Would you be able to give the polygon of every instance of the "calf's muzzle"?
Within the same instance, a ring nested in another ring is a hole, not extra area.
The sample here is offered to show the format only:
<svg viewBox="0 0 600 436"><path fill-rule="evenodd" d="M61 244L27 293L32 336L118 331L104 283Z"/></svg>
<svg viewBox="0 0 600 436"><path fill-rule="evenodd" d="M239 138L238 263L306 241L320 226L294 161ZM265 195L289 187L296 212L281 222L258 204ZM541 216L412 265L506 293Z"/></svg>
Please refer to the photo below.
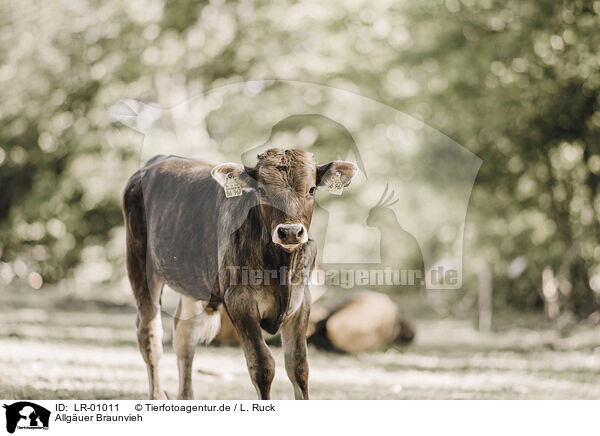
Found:
<svg viewBox="0 0 600 436"><path fill-rule="evenodd" d="M308 241L308 234L307 230L303 224L278 224L273 231L272 238L273 243L280 245L286 248L292 248Z"/></svg>

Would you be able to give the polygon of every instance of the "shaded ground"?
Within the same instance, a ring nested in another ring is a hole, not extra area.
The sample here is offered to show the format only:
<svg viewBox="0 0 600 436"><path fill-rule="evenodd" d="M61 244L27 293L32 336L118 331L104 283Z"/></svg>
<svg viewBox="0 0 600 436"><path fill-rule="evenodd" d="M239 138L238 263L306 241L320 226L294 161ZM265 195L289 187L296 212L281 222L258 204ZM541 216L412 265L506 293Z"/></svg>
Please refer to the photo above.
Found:
<svg viewBox="0 0 600 436"><path fill-rule="evenodd" d="M473 329L473 320L441 319L421 309L412 311L416 314L417 339L413 345L352 356L321 352L313 348L309 349L311 398L316 399L537 399L600 399L600 328L589 325L575 327L563 336L550 329L541 316L513 314L497 321L500 326L495 333L483 334ZM9 289L0 290L0 399L144 399L147 391L146 371L135 341L135 310L125 299L120 305L107 293L101 299L87 300L75 299L63 291L48 289L38 291ZM241 350L233 347L199 347L196 358L194 387L197 399L255 399L254 390L250 384ZM163 316L165 327L165 356L161 362L163 385L172 399L177 389L177 372L170 340L171 317L167 314ZM292 390L284 371L281 348L274 347L278 371L273 385L273 399L292 399Z"/></svg>

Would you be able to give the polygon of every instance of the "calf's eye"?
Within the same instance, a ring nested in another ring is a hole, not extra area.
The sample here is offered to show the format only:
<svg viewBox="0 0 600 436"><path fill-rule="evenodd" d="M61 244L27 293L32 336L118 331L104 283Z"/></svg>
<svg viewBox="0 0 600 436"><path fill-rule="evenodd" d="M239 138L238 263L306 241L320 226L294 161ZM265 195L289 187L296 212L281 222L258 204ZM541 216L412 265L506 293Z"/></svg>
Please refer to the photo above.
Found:
<svg viewBox="0 0 600 436"><path fill-rule="evenodd" d="M263 189L265 188L259 187L257 190L259 194L262 198L267 198L267 195L265 190Z"/></svg>
<svg viewBox="0 0 600 436"><path fill-rule="evenodd" d="M315 193L317 188L315 187L311 187L309 191L309 193L312 197Z"/></svg>

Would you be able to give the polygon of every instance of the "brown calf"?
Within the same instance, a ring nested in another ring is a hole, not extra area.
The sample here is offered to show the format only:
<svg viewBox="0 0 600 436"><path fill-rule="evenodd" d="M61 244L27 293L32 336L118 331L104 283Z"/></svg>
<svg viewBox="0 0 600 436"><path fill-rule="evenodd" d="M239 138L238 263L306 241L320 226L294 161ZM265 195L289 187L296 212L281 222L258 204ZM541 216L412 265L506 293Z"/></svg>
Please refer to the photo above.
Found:
<svg viewBox="0 0 600 436"><path fill-rule="evenodd" d="M317 166L312 154L301 150L271 149L258 156L258 164L252 168L233 163L217 165L208 162L171 156L156 156L130 178L124 193L123 206L127 237L127 267L138 310L138 344L148 370L150 398L166 398L159 382L158 362L162 353L161 294L164 283L181 295L174 321L174 343L179 369L179 398L192 399L192 363L197 341L210 342L219 329L218 308L223 304L241 341L251 379L260 399L268 399L274 372L274 359L262 336L261 329L272 334L281 331L286 371L292 383L296 399L308 399L306 347L305 337L310 307L310 296L305 280L314 264L316 249L308 234L313 211L315 189L330 185L335 181L347 186L356 172L356 166L350 162L337 161ZM244 274L246 270L264 272L248 284Z"/></svg>

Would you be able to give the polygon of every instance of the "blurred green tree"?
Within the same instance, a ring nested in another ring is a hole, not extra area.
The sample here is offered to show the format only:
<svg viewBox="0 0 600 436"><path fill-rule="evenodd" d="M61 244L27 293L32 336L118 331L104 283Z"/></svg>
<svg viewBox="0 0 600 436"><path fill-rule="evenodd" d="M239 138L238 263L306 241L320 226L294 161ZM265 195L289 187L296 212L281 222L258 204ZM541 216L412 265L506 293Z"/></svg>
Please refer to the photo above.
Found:
<svg viewBox="0 0 600 436"><path fill-rule="evenodd" d="M419 83L419 92L401 106L417 111L431 125L443 131L479 155L484 161L472 197L471 216L476 242L473 253L485 256L494 266L496 288L506 300L519 307L532 307L558 299L562 307L583 317L598 308L600 245L600 193L598 189L600 170L600 62L600 1L529 1L447 0L415 4L407 12L413 27L414 46L398 62L409 69L409 77ZM542 284L542 271L550 269L549 283Z"/></svg>

